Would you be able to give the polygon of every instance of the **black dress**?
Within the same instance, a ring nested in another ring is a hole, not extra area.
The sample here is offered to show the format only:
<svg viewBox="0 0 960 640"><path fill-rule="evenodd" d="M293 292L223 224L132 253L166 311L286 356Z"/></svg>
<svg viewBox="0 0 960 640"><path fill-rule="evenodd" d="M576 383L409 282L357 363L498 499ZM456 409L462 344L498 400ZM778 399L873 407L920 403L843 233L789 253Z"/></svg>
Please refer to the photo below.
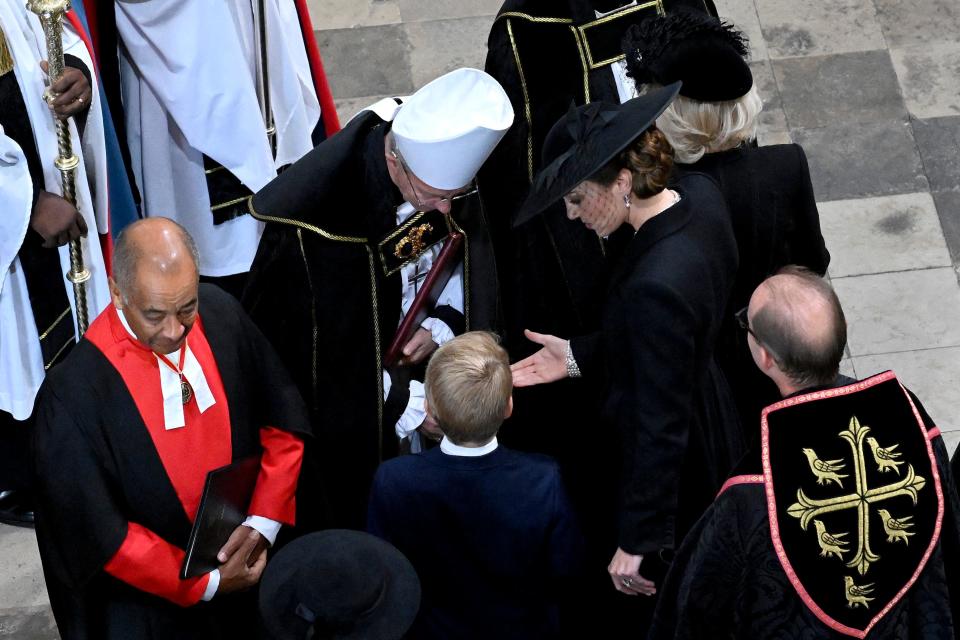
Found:
<svg viewBox="0 0 960 640"><path fill-rule="evenodd" d="M608 376L604 418L618 427L622 441L623 469L618 546L632 555L676 548L686 532L707 507L743 450L736 413L727 385L713 358L714 344L720 328L737 267L736 244L721 195L712 179L698 173L681 177L677 186L682 200L642 225L632 240L613 280L603 314L603 348Z"/></svg>
<svg viewBox="0 0 960 640"><path fill-rule="evenodd" d="M733 314L747 305L754 290L762 281L786 265L797 264L823 275L827 269L830 257L822 237L816 203L805 154L798 144L740 148L708 154L692 165L677 165L679 172L702 172L716 179L726 200L739 253L739 266L717 345L717 361L727 378L738 406L748 441L756 434L761 408L780 399L776 386L757 369L751 358L745 335L733 319Z"/></svg>

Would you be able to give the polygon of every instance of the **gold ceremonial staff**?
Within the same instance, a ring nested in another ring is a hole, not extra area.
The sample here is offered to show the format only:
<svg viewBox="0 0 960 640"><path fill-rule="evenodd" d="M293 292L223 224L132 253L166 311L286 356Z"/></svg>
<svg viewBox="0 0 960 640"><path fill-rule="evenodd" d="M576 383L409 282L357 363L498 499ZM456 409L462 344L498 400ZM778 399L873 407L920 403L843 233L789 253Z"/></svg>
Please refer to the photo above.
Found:
<svg viewBox="0 0 960 640"><path fill-rule="evenodd" d="M70 0L27 0L27 8L38 15L44 31L48 57L48 74L52 85L64 72L64 60L62 34L62 20L64 15L70 8ZM68 122L54 116L58 143L58 156L54 164L61 174L62 195L70 204L79 209L76 197L75 174L80 159L73 153ZM91 275L84 265L81 238L69 242L70 270L65 276L73 285L76 308L77 327L81 335L87 330L88 324L86 293L86 281L90 279ZM45 98L50 97L48 88Z"/></svg>

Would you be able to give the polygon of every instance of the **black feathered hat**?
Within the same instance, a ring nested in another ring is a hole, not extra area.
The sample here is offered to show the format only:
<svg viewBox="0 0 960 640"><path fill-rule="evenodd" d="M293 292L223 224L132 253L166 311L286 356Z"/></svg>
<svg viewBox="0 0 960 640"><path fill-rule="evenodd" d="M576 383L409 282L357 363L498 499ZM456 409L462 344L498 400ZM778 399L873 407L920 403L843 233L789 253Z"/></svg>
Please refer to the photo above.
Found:
<svg viewBox="0 0 960 640"><path fill-rule="evenodd" d="M312 636L342 640L365 639L396 640L402 637L413 622L419 607L421 592L418 578L410 562L393 546L369 534L346 530L327 530L298 538L287 545L267 564L260 587L260 608L264 623L275 640L301 640Z"/></svg>
<svg viewBox="0 0 960 640"><path fill-rule="evenodd" d="M678 82L619 104L595 102L577 107L572 105L567 114L557 121L546 136L542 153L542 168L536 176L526 200L515 218L513 226L518 226L526 222L568 193L581 182L593 176L651 126L677 95L681 86Z"/></svg>
<svg viewBox="0 0 960 640"><path fill-rule="evenodd" d="M683 83L680 95L703 102L714 102L734 100L746 94L753 85L753 76L745 59L749 51L746 37L730 24L703 13L681 10L663 17L652 17L628 29L623 39L623 46L629 75L637 84L650 83L665 85L678 81Z"/></svg>

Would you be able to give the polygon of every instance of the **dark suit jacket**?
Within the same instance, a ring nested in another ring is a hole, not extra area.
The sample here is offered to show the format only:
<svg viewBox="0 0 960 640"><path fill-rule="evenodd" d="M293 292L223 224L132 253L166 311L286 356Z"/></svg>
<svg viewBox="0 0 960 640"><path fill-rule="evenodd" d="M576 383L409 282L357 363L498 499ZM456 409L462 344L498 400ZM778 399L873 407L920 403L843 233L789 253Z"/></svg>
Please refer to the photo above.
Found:
<svg viewBox="0 0 960 640"><path fill-rule="evenodd" d="M511 638L526 639L553 637L556 632L556 605L562 580L578 571L581 541L556 463L546 456L520 453L501 446L489 454L474 458L451 456L436 448L421 454L404 456L382 463L375 477L369 508L368 531L392 543L409 558L420 578L422 587L421 609L408 638L467 639Z"/></svg>
<svg viewBox="0 0 960 640"><path fill-rule="evenodd" d="M677 183L681 201L645 223L634 237L614 278L603 315L603 350L609 378L604 417L620 427L624 460L619 546L629 553L647 553L679 544L683 534L708 505L742 451L736 414L726 385L713 360L714 343L724 316L737 265L736 246L723 198L713 180L701 174L688 174Z"/></svg>
<svg viewBox="0 0 960 640"><path fill-rule="evenodd" d="M788 264L802 265L822 275L826 272L830 258L821 233L819 217L805 153L798 144L758 147L742 147L728 151L708 154L692 165L678 165L680 172L703 172L717 181L727 203L738 248L739 266L717 347L717 361L729 381L749 440L757 430L760 409L780 398L777 389L753 364L746 341L746 337L733 320L733 314L747 305L754 290L763 280Z"/></svg>

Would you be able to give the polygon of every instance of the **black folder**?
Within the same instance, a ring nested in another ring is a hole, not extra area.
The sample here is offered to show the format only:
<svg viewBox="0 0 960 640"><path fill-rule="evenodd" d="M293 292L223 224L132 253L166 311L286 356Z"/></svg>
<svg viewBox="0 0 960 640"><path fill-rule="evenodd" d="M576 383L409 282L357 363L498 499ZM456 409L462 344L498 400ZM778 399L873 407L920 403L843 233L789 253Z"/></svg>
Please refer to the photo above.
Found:
<svg viewBox="0 0 960 640"><path fill-rule="evenodd" d="M190 535L180 575L182 580L207 573L220 566L216 555L236 528L245 521L260 469L260 455L242 459L208 472L198 512Z"/></svg>

